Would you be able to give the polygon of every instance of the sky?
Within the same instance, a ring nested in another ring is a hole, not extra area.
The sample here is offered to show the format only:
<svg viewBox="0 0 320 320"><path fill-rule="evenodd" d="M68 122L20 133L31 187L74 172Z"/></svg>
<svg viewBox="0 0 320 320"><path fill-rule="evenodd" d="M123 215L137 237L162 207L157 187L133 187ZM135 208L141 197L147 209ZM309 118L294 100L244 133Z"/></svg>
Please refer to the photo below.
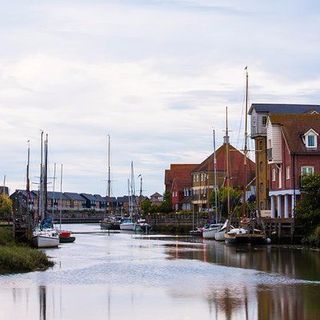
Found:
<svg viewBox="0 0 320 320"><path fill-rule="evenodd" d="M230 142L241 150L244 143L244 125L245 65L249 73L249 102L320 104L320 5L318 1L272 0L268 1L236 0L94 0L16 1L0 1L0 185L5 175L5 182L11 193L18 188L25 188L27 155L27 140L30 140L32 189L36 189L39 176L41 130L49 134L49 190L53 188L53 166L63 164L63 191L107 194L107 134L111 136L111 167L112 195L119 196L127 193L127 180L130 175L130 162L134 162L136 189L139 190L138 174L143 176L143 194L148 195L164 191L164 171L173 163L200 163L213 152L212 129L216 129L216 145L222 145L225 125L225 106L229 111ZM55 190L60 190L60 181L56 178Z"/></svg>

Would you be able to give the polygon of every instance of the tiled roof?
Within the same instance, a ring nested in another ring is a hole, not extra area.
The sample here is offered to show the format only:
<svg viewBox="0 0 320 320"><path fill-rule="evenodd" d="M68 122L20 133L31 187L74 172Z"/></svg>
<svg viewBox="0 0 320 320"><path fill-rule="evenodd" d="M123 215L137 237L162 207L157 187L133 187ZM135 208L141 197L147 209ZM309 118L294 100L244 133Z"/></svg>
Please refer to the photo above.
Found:
<svg viewBox="0 0 320 320"><path fill-rule="evenodd" d="M192 177L191 172L200 164L171 164L169 170L166 170L165 177L165 182L166 188L174 189L177 190L181 190L185 188L188 188L192 186ZM173 190L169 190L167 191L171 191Z"/></svg>
<svg viewBox="0 0 320 320"><path fill-rule="evenodd" d="M69 192L65 192L64 195L71 200L78 201L85 201L86 199L79 194L77 193Z"/></svg>
<svg viewBox="0 0 320 320"><path fill-rule="evenodd" d="M306 148L302 138L311 128L320 135L320 114L274 114L270 116L270 120L272 124L280 124L282 127L282 131L284 135L290 150L292 153L313 154L320 154L320 139L318 139L318 145L317 149Z"/></svg>
<svg viewBox="0 0 320 320"><path fill-rule="evenodd" d="M88 200L91 201L97 201L97 200L94 195L91 194L81 193L81 197L82 196Z"/></svg>
<svg viewBox="0 0 320 320"><path fill-rule="evenodd" d="M271 113L284 114L282 113L291 114L295 114L308 113L312 111L316 111L320 113L320 105L302 104L293 104L273 103L253 103L250 108L248 113L251 115L254 108L255 109L257 113Z"/></svg>

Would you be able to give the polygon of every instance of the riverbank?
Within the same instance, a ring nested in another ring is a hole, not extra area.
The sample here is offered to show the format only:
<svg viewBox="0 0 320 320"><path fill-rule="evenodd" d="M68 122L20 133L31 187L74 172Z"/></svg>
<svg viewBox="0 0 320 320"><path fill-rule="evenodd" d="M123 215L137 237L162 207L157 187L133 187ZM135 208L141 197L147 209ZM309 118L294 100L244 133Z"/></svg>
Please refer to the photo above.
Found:
<svg viewBox="0 0 320 320"><path fill-rule="evenodd" d="M45 270L48 268L53 266L54 264L45 253L39 250L34 249L24 244L16 243L13 237L12 230L10 227L0 227L0 274L15 273L28 272L41 270Z"/></svg>

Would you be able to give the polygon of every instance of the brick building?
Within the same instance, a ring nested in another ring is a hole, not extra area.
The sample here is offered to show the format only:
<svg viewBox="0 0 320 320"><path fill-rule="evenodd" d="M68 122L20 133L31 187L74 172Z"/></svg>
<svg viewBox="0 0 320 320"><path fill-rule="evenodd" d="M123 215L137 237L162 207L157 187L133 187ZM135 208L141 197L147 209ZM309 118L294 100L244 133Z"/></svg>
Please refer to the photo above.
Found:
<svg viewBox="0 0 320 320"><path fill-rule="evenodd" d="M267 153L268 163L270 167L269 172L269 190L271 213L271 217L287 218L294 217L294 211L296 203L300 196L301 179L303 175L315 173L320 173L320 114L312 112L308 114L273 114L268 117L267 126Z"/></svg>

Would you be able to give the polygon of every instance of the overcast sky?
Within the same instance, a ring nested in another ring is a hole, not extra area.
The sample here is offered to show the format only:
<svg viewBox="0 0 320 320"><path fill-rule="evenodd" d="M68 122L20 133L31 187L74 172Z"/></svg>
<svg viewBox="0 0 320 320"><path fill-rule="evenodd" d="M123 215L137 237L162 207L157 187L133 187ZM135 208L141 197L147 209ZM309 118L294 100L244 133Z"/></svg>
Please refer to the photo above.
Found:
<svg viewBox="0 0 320 320"><path fill-rule="evenodd" d="M231 144L243 148L243 116L245 84L245 65L249 68L250 102L320 103L320 49L320 6L317 1L277 0L273 1L205 0L142 0L16 1L0 1L0 179L6 174L6 183L12 192L17 188L24 188L27 153L27 139L31 141L31 181L38 182L40 130L49 133L49 175L53 176L53 163L64 164L63 190L68 191L106 194L107 185L107 133L111 135L112 163L112 193L117 196L127 193L127 179L130 172L130 162L134 161L135 175L142 174L144 194L149 195L157 191L163 192L164 171L172 163L199 163L212 152L212 128L217 130L217 144L221 145L225 121L225 106L229 106Z"/></svg>

